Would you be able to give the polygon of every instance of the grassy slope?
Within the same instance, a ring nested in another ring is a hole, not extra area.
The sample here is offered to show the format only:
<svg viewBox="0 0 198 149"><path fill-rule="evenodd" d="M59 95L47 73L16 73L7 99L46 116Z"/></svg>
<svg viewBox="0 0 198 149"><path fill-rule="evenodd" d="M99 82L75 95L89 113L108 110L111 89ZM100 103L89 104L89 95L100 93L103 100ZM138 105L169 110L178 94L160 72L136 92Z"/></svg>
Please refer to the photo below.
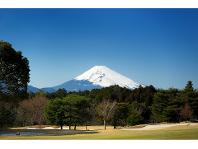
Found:
<svg viewBox="0 0 198 149"><path fill-rule="evenodd" d="M80 140L85 139L89 140L94 139L158 139L170 139L168 140L177 139L183 140L190 139L198 139L198 127L197 125L195 126L180 126L169 128L158 130L146 130L142 131L128 130L118 130L120 129L115 130L109 127L108 128L106 131L101 129L96 130L96 126L95 128L91 127L98 133L88 134L80 134L72 135L54 136L15 136L5 137L1 136L0 139L51 139L55 140L56 139L60 140L65 139L73 139Z"/></svg>

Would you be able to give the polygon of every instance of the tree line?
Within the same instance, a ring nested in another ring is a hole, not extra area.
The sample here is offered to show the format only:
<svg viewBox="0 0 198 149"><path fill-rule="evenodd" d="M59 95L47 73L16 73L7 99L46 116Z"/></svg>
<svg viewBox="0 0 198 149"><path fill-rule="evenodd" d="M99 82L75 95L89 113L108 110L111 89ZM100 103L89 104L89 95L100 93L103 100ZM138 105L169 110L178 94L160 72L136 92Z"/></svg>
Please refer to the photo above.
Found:
<svg viewBox="0 0 198 149"><path fill-rule="evenodd" d="M91 91L77 92L67 92L63 89L58 90L57 92L53 93L47 95L50 100L54 101L58 100L53 97L57 96L59 100L64 99L65 97L69 98L76 94L76 98L83 97L89 101L85 104L89 107L88 113L90 112L88 120L86 124L94 125L99 124L104 124L106 129L106 124L111 125L115 128L118 126L127 126L147 123L170 122L193 121L197 121L198 117L198 91L194 89L191 81L188 81L184 89L172 89L174 88L166 89L156 89L152 86L140 87L133 90L130 90L126 88L122 88L118 86L113 86L105 88L99 89L95 89ZM79 116L82 119L87 117L85 116ZM77 125L82 125L82 123L78 123ZM56 104L52 102L51 104ZM51 121L52 123L55 121ZM66 125L69 123L65 123Z"/></svg>
<svg viewBox="0 0 198 149"><path fill-rule="evenodd" d="M70 130L73 126L75 130L79 125L84 125L86 128L90 125L104 125L104 129L106 129L106 125L112 125L114 128L134 125L146 123L171 122L192 121L197 121L198 117L198 91L194 89L191 81L188 81L184 89L178 89L174 88L166 89L157 89L152 85L144 87L140 86L133 90L116 86L117 85L99 89L94 89L90 91L68 92L64 89L60 89L53 93L46 93L42 92L36 93L27 93L27 85L29 81L29 63L27 58L23 57L21 52L16 51L9 43L0 40L0 127L24 126L31 125L41 125L46 124L59 125L62 129L66 124Z"/></svg>

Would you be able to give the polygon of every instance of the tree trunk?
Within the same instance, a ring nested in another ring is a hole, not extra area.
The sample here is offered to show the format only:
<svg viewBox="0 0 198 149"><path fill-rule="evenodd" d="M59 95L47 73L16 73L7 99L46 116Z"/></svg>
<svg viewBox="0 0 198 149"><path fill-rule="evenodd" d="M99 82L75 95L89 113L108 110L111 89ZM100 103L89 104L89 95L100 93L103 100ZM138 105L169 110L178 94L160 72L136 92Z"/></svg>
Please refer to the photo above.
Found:
<svg viewBox="0 0 198 149"><path fill-rule="evenodd" d="M114 129L116 129L116 126L114 124Z"/></svg>
<svg viewBox="0 0 198 149"><path fill-rule="evenodd" d="M104 118L104 128L106 131L106 120Z"/></svg>
<svg viewBox="0 0 198 149"><path fill-rule="evenodd" d="M86 126L86 130L89 130L87 128L87 124Z"/></svg>
<svg viewBox="0 0 198 149"><path fill-rule="evenodd" d="M76 130L76 125L75 123L74 130Z"/></svg>
<svg viewBox="0 0 198 149"><path fill-rule="evenodd" d="M69 130L71 130L71 125L69 125Z"/></svg>
<svg viewBox="0 0 198 149"><path fill-rule="evenodd" d="M63 125L61 125L61 131L63 129Z"/></svg>

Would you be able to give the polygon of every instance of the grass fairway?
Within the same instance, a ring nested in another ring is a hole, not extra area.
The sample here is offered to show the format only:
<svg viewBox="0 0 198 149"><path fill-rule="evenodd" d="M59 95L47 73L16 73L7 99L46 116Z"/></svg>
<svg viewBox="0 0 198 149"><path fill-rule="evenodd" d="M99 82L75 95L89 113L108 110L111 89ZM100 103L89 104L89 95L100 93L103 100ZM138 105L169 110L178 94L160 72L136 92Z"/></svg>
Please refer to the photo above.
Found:
<svg viewBox="0 0 198 149"><path fill-rule="evenodd" d="M11 140L15 139L26 140L38 140L36 139L46 140L50 139L51 140L71 140L69 139L78 140L99 140L103 139L108 140L113 139L117 140L122 139L128 140L132 139L145 140L150 139L161 140L159 139L168 140L183 140L198 139L198 125L193 125L195 126L176 126L168 128L155 130L130 130L114 129L111 127L107 127L107 131L102 129L104 127L100 126L90 126L89 128L90 130L86 133L79 134L59 135L49 135L29 136L0 136L0 139L6 139ZM85 129L83 128L78 128L81 129ZM38 130L34 130L32 131L36 131ZM48 131L50 130L46 130L44 131Z"/></svg>

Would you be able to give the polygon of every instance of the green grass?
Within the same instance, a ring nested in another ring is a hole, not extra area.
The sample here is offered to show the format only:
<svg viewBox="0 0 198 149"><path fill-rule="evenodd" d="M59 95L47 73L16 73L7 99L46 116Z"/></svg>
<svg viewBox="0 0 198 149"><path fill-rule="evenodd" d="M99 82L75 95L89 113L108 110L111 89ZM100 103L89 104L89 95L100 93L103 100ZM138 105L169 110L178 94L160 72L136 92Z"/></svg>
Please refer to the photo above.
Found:
<svg viewBox="0 0 198 149"><path fill-rule="evenodd" d="M35 140L39 139L46 140L50 139L51 140L68 140L72 139L77 140L97 140L106 139L108 140L113 139L118 140L123 139L127 140L128 139L132 139L145 140L149 139L162 140L192 140L198 139L198 128L197 124L196 126L179 126L158 130L144 130L140 131L134 130L130 130L112 129L112 127L108 127L107 130L102 130L101 127L99 128L96 126L91 128L93 129L84 134L63 135L58 135L34 136L0 136L0 139L6 139L11 140L9 139L18 140L16 139L25 140Z"/></svg>

